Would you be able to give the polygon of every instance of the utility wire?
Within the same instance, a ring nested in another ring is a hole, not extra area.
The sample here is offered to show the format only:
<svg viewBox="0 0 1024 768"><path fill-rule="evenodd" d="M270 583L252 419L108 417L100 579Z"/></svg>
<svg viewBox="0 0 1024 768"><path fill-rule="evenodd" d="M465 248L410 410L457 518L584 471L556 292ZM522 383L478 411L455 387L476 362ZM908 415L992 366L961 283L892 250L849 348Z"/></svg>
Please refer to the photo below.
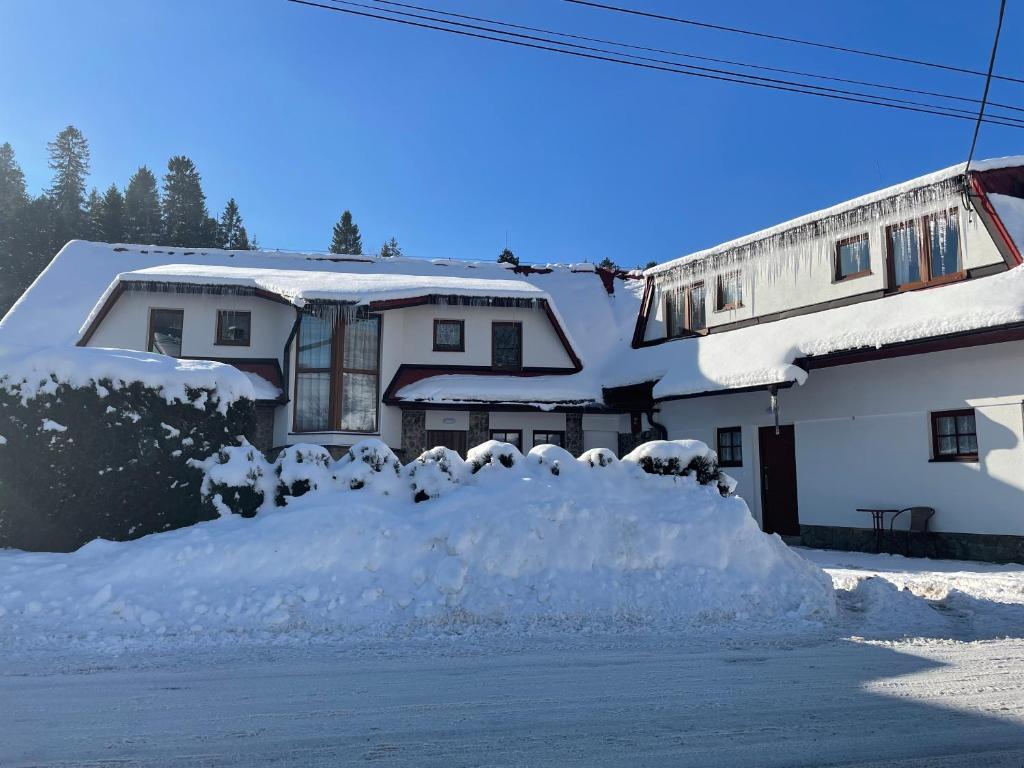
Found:
<svg viewBox="0 0 1024 768"><path fill-rule="evenodd" d="M522 47L564 54L580 58L621 64L633 67L713 80L754 86L772 90L817 96L825 98L964 120L974 120L973 115L958 114L963 110L932 105L919 106L892 102L897 100L872 94L858 94L801 83L771 82L771 78L759 78L738 73L717 74L715 70L667 62L668 66L619 58L614 52L604 55L577 50L566 50L562 42L543 39L544 44L510 39L410 20L307 0L287 0L296 4L352 15L376 19L409 26L445 32L465 37L487 40ZM1019 119L1006 116L988 116L982 122L1018 128L1024 127ZM489 29L493 33L506 35L510 33ZM689 71L695 69L708 71Z"/></svg>
<svg viewBox="0 0 1024 768"><path fill-rule="evenodd" d="M373 0L376 4L398 7L505 27L589 42L701 61L742 67L751 69L835 82L940 98L976 104L981 104L979 99L957 95L874 82L764 65L628 43L518 24L389 0ZM1024 112L1024 108L990 101L989 106Z"/></svg>
<svg viewBox="0 0 1024 768"><path fill-rule="evenodd" d="M672 16L636 9L622 7L589 0L563 0L569 3L626 14L683 24L697 27L820 48L903 63L929 67L964 74L986 77L986 73L976 70L906 57L826 43L709 23L696 20ZM1024 84L1024 79L1020 78L992 74L991 78Z"/></svg>
<svg viewBox="0 0 1024 768"><path fill-rule="evenodd" d="M985 108L993 73L1005 10L1006 0L1000 0L1000 5L997 24L992 48L981 103L974 129L971 145L964 173L967 175L976 147L982 121L984 117Z"/></svg>

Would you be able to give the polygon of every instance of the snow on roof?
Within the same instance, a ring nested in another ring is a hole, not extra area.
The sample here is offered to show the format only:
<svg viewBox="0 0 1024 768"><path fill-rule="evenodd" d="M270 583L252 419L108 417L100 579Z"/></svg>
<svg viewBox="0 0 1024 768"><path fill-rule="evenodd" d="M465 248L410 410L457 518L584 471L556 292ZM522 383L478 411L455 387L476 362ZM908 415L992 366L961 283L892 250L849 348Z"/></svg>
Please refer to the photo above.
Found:
<svg viewBox="0 0 1024 768"><path fill-rule="evenodd" d="M608 373L606 386L619 386L657 380L653 392L655 399L791 382L803 383L808 374L794 363L800 358L918 340L1024 322L1024 265L999 274L945 286L940 289L907 293L705 336L672 341L666 344L634 350L629 365Z"/></svg>
<svg viewBox="0 0 1024 768"><path fill-rule="evenodd" d="M405 401L425 402L456 405L484 402L502 404L531 405L543 410L569 405L594 405L602 402L602 391L597 377L580 373L568 375L546 375L526 377L516 376L481 376L448 374L429 377L407 385L396 392L398 398Z"/></svg>
<svg viewBox="0 0 1024 768"><path fill-rule="evenodd" d="M908 192L962 176L966 169L966 163L959 164L845 201L828 208L822 209L702 250L673 259L645 270L644 274L650 276L670 271L684 264L720 254L763 240L806 225L824 218L848 212L861 207L886 200ZM977 172L1024 165L1024 156L1009 156L1007 157L976 161L971 164L971 172Z"/></svg>

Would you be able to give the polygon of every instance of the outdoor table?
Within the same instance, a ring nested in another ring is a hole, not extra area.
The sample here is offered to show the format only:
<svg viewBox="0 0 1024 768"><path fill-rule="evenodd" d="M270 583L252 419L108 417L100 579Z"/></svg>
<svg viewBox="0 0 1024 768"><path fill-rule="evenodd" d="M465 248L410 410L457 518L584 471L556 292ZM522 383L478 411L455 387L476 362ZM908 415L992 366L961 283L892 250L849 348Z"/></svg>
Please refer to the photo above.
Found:
<svg viewBox="0 0 1024 768"><path fill-rule="evenodd" d="M900 509L881 508L857 508L857 511L864 512L870 512L872 516L872 525L875 535L876 554L880 552L885 528L885 513L897 513Z"/></svg>

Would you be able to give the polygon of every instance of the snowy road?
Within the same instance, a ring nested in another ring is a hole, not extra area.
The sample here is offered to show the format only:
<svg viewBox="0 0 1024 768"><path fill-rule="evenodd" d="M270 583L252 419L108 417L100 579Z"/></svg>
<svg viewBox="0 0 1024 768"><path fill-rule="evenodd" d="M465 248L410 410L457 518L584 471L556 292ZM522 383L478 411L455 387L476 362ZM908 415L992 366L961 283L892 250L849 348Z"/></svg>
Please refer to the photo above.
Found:
<svg viewBox="0 0 1024 768"><path fill-rule="evenodd" d="M908 560L809 553L839 580L875 571L937 594L954 583L967 591L944 595L942 603L926 609L949 621L960 640L916 639L865 641L836 636L662 636L456 639L445 641L166 651L90 657L80 653L19 655L7 660L0 678L0 765L237 766L267 765L736 766L1024 766L1024 625L1020 619L1024 570L963 564L907 573ZM878 609L852 600L845 610L851 628ZM918 616L908 615L928 638L939 634Z"/></svg>

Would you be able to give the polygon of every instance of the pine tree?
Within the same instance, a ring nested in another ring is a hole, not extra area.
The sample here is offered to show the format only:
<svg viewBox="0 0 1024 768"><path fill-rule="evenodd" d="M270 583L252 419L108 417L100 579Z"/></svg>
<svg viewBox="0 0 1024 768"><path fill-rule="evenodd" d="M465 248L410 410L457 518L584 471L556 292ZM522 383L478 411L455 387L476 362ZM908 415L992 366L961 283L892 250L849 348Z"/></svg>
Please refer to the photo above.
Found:
<svg viewBox="0 0 1024 768"><path fill-rule="evenodd" d="M358 226L353 221L350 210L344 210L338 222L334 225L332 241L329 249L331 253L357 255L362 255L362 241Z"/></svg>
<svg viewBox="0 0 1024 768"><path fill-rule="evenodd" d="M9 225L16 211L28 204L28 198L23 171L16 161L13 149L9 143L5 143L0 146L0 232Z"/></svg>
<svg viewBox="0 0 1024 768"><path fill-rule="evenodd" d="M69 240L82 235L85 223L85 182L90 166L90 154L87 141L81 132L70 124L57 135L55 139L47 144L49 155L49 168L54 171L52 183L47 193L52 202L55 217L53 232L54 238L53 247L58 248Z"/></svg>
<svg viewBox="0 0 1024 768"><path fill-rule="evenodd" d="M23 244L24 234L27 230L27 213L29 202L23 173L15 158L13 149L9 143L4 143L0 148L0 318L27 286L22 277L26 260Z"/></svg>
<svg viewBox="0 0 1024 768"><path fill-rule="evenodd" d="M163 226L161 209L157 189L156 176L145 166L141 166L130 179L124 195L124 241L145 244L155 244L162 238Z"/></svg>
<svg viewBox="0 0 1024 768"><path fill-rule="evenodd" d="M85 217L83 227L80 236L93 241L103 241L103 213L102 198L95 187L90 190L84 204Z"/></svg>
<svg viewBox="0 0 1024 768"><path fill-rule="evenodd" d="M124 219L124 199L116 184L112 184L103 195L101 206L101 223L102 240L109 243L118 243L125 240Z"/></svg>
<svg viewBox="0 0 1024 768"><path fill-rule="evenodd" d="M217 247L217 222L209 216L201 183L201 176L190 158L178 155L171 158L168 163L168 171L164 178L164 191L162 205L164 224L164 237L167 245L183 247Z"/></svg>
<svg viewBox="0 0 1024 768"><path fill-rule="evenodd" d="M236 202L232 197L226 205L218 224L218 247L234 250L248 250L250 246L246 230Z"/></svg>
<svg viewBox="0 0 1024 768"><path fill-rule="evenodd" d="M379 256L385 258L393 258L403 256L402 251L396 239L393 236L389 241L385 241L382 245L379 252Z"/></svg>
<svg viewBox="0 0 1024 768"><path fill-rule="evenodd" d="M519 260L510 249L506 247L499 256L497 260L498 263L508 263L518 267L520 263Z"/></svg>
<svg viewBox="0 0 1024 768"><path fill-rule="evenodd" d="M609 257L604 257L596 266L601 269L605 269L613 271L619 271L619 266Z"/></svg>

